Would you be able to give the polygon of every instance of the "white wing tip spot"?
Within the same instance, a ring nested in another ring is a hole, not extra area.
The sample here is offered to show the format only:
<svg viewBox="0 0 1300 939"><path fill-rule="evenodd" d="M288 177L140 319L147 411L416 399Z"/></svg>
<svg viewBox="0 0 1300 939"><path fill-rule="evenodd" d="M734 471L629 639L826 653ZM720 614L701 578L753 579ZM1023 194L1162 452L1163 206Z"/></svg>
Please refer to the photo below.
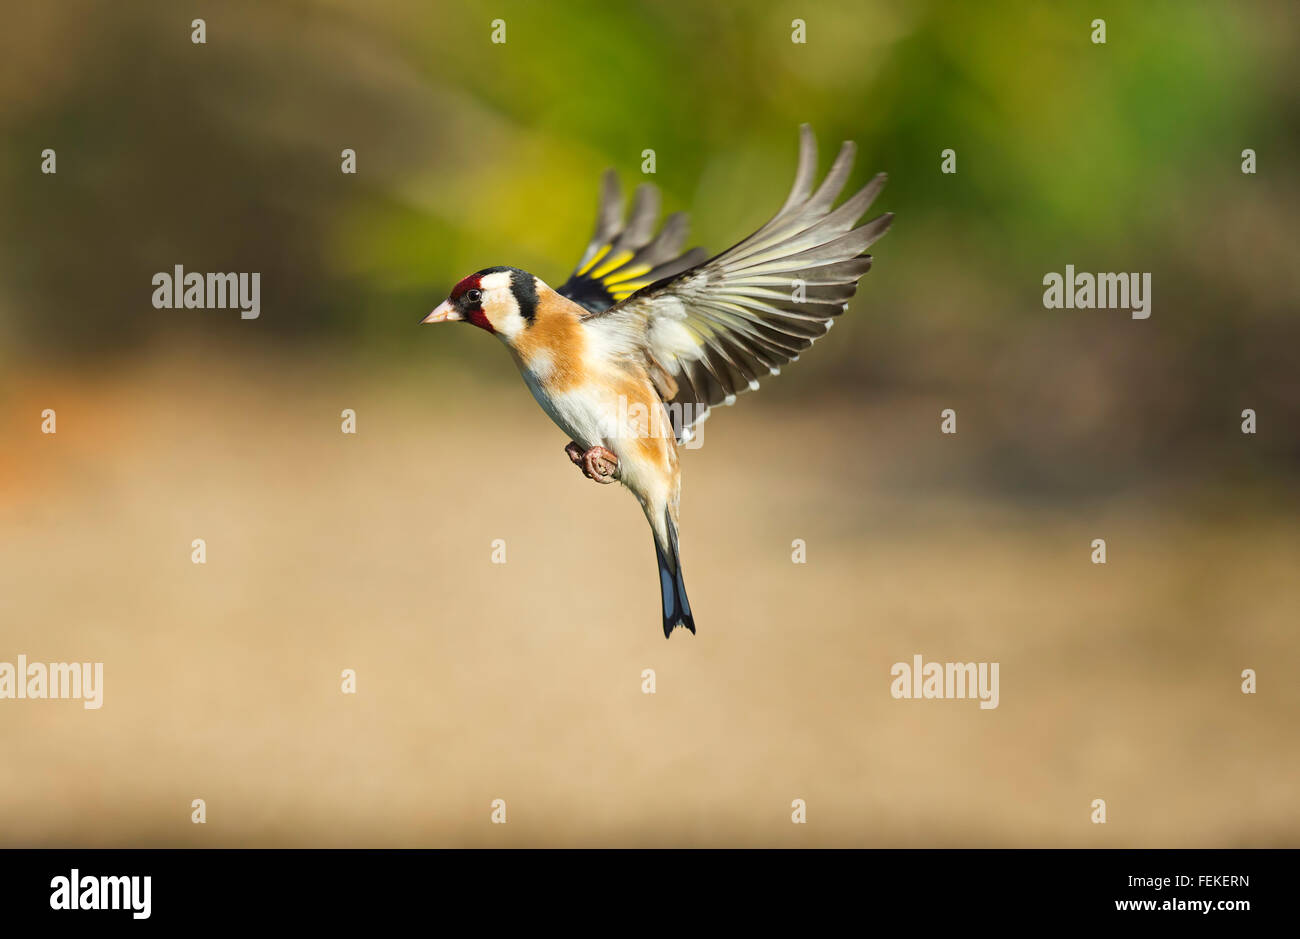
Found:
<svg viewBox="0 0 1300 939"><path fill-rule="evenodd" d="M749 385L749 390L758 390L759 386L759 382L756 380L750 380Z"/></svg>
<svg viewBox="0 0 1300 939"><path fill-rule="evenodd" d="M736 400L736 394L728 394L724 399L723 403L727 406L733 405Z"/></svg>

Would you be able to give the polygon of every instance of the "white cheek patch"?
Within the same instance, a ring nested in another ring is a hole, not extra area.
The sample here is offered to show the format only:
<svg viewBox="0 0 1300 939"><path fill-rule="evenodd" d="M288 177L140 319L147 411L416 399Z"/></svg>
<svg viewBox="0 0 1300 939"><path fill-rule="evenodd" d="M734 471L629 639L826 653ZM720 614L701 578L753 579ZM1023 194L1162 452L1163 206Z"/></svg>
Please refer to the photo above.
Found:
<svg viewBox="0 0 1300 939"><path fill-rule="evenodd" d="M510 287L511 279L511 271L502 271L482 276L480 280L480 288L483 292L483 309L494 329L504 340L513 341L526 326Z"/></svg>
<svg viewBox="0 0 1300 939"><path fill-rule="evenodd" d="M500 303L490 308L486 308L489 319L498 335L504 340L513 342L525 328L526 324L522 317L512 305L504 303Z"/></svg>

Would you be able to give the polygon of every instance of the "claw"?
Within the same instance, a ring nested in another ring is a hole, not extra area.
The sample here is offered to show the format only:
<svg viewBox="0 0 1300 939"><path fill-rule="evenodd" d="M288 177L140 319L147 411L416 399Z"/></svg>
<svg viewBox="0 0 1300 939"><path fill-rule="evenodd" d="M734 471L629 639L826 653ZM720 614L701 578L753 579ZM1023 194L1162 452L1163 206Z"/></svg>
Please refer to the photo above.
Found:
<svg viewBox="0 0 1300 939"><path fill-rule="evenodd" d="M602 484L609 484L615 482L615 477L618 470L618 457L606 448L597 446L586 451L583 456L583 469L588 478Z"/></svg>
<svg viewBox="0 0 1300 939"><path fill-rule="evenodd" d="M574 464L580 467L586 477L601 484L615 483L620 461L613 452L601 446L595 446L585 451L577 442L570 442L564 450Z"/></svg>

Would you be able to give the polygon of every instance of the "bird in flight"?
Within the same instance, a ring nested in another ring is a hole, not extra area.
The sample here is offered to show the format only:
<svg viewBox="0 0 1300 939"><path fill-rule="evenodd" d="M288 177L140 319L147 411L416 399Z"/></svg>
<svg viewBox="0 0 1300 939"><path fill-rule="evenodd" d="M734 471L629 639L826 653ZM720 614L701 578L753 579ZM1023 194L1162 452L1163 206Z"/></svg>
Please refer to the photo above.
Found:
<svg viewBox="0 0 1300 939"><path fill-rule="evenodd" d="M845 141L823 182L814 190L818 149L810 127L802 125L794 185L778 213L755 233L710 259L699 247L682 253L688 230L685 213L670 214L656 236L660 196L651 184L639 186L626 224L617 176L611 169L603 177L595 232L572 276L555 290L530 273L511 267L490 267L465 277L421 323L468 322L503 341L539 405L571 439L565 452L587 477L599 483L619 482L636 496L654 534L665 637L678 625L696 633L683 578L678 537L680 474L678 446L687 444L712 407L732 404L741 392L753 390L829 330L873 262L866 249L887 231L893 216L888 213L855 228L886 181L882 173L837 207L833 206L850 175L855 144Z"/></svg>

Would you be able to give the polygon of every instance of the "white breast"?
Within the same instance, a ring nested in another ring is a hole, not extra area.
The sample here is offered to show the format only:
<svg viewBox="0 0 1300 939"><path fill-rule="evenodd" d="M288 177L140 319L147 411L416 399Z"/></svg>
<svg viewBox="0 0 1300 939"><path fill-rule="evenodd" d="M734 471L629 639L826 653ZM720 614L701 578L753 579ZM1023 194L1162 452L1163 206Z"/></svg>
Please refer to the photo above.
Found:
<svg viewBox="0 0 1300 939"><path fill-rule="evenodd" d="M521 373L529 389L544 411L574 441L585 448L601 445L613 449L612 442L617 436L618 407L617 400L611 401L600 383L589 383L574 389L552 394L543 386L545 368L539 370L536 357L531 368L521 368Z"/></svg>

